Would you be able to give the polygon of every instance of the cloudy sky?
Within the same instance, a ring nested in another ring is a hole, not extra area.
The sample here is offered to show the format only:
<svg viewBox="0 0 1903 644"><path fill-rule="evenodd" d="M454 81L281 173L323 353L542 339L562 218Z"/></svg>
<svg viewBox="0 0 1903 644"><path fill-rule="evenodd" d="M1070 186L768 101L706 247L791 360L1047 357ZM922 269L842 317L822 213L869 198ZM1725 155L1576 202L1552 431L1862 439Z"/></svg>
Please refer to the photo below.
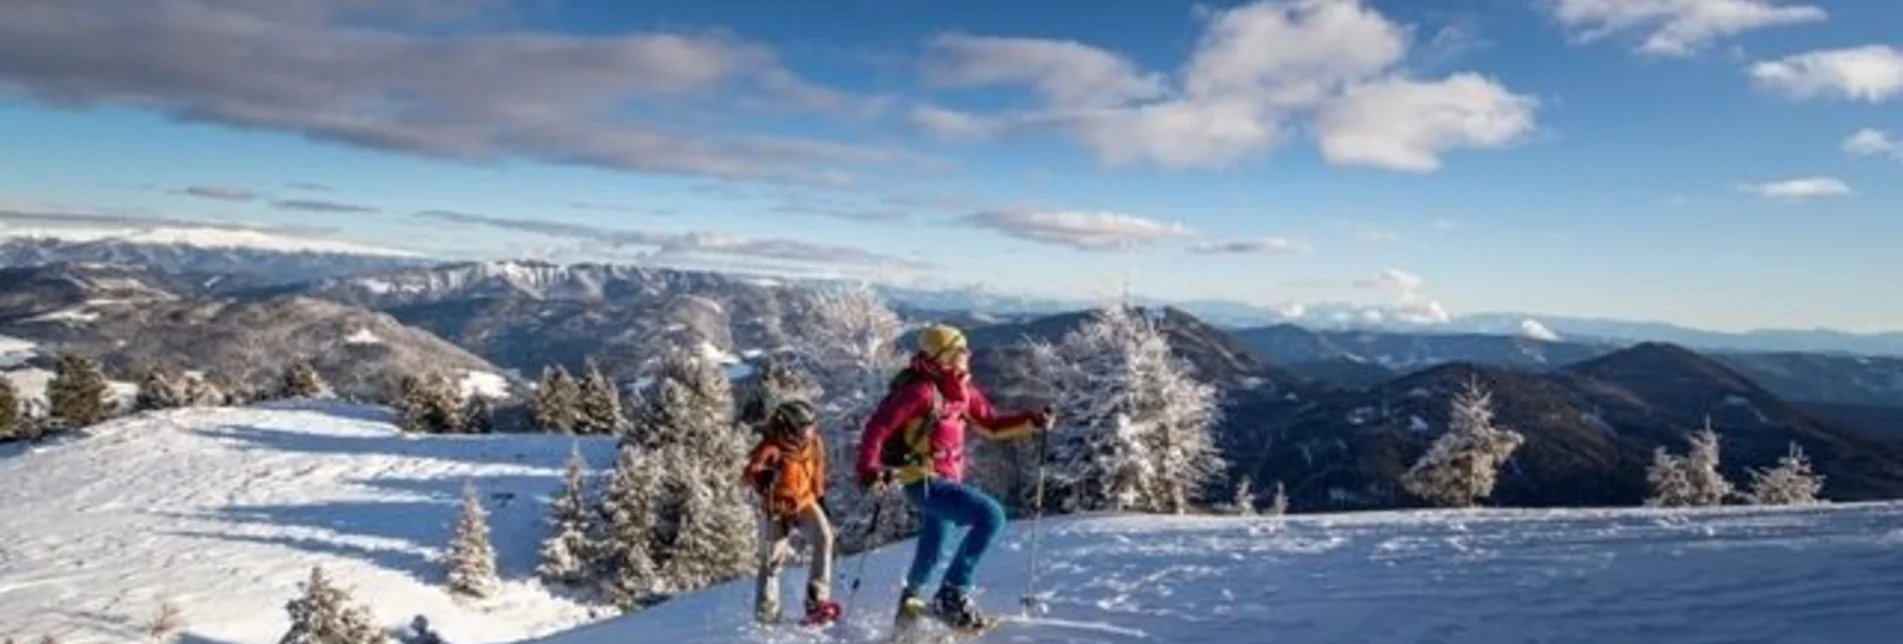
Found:
<svg viewBox="0 0 1903 644"><path fill-rule="evenodd" d="M1903 6L1893 0L1265 0L1257 2L1004 2L996 0L643 0L10 0L0 28L0 213L18 221L196 221L281 229L453 256L638 261L881 277L1027 293L1092 296L1116 289L1102 275L1130 276L1141 293L1283 305L1336 301L1387 305L1415 317L1498 310L1664 320L1718 329L1765 327L1903 328L1903 298L1887 297L1903 222Z"/></svg>

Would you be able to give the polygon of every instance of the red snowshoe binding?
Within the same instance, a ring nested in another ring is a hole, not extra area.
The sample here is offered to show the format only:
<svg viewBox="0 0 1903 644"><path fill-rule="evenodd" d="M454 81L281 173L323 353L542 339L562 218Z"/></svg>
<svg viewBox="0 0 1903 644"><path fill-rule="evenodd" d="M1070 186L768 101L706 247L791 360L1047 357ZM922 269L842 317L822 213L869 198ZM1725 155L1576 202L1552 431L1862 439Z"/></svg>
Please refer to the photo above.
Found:
<svg viewBox="0 0 1903 644"><path fill-rule="evenodd" d="M802 624L806 626L821 626L833 623L841 616L841 606L835 601L827 600L817 602L809 601L806 606L806 614Z"/></svg>

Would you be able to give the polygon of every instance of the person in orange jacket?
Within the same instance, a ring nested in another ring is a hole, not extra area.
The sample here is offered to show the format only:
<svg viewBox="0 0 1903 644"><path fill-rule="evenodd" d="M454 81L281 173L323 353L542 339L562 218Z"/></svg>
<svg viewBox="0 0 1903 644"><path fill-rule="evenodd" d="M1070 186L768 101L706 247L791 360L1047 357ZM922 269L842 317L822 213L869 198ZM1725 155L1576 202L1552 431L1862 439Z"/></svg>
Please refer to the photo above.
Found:
<svg viewBox="0 0 1903 644"><path fill-rule="evenodd" d="M780 617L778 577L784 564L789 539L794 528L802 530L812 548L806 592L804 624L824 624L838 618L839 605L830 598L833 545L833 529L822 502L826 477L824 447L816 427L816 414L810 405L799 400L778 404L767 419L764 435L751 451L743 477L762 497L762 520L755 602L757 619L765 623L776 623Z"/></svg>

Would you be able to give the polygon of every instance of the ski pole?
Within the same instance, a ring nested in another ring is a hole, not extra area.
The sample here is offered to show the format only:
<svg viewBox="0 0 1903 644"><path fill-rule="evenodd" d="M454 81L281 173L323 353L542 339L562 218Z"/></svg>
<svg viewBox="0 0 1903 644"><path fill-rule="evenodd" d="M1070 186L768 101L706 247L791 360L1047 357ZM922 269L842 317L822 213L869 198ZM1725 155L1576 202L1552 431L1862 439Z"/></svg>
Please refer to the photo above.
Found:
<svg viewBox="0 0 1903 644"><path fill-rule="evenodd" d="M842 608L841 613L847 615L851 614L850 609L855 600L863 578L863 574L871 553L871 543L876 534L885 504L884 494L874 495L874 508L872 517L866 528L863 542L869 545L859 553L859 560L855 567L854 575L849 585L847 600Z"/></svg>
<svg viewBox="0 0 1903 644"><path fill-rule="evenodd" d="M1044 613L1035 595L1038 574L1039 550L1041 531L1039 527L1042 511L1046 465L1048 449L1048 428L1039 434L1039 442L1037 475L1033 502L1034 510L1032 529L1031 569L1025 593L1020 602L1027 616L1030 611L1035 608Z"/></svg>

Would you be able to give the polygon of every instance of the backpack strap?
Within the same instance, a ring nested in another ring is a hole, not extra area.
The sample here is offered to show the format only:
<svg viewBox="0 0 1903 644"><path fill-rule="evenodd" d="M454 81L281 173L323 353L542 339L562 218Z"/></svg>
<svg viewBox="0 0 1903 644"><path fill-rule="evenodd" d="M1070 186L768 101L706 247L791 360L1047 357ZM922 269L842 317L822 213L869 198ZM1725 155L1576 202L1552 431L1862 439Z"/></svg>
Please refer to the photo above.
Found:
<svg viewBox="0 0 1903 644"><path fill-rule="evenodd" d="M928 382L930 402L926 410L913 420L891 435L881 447L882 466L898 470L900 480L916 480L930 475L935 464L930 443L930 436L940 422L943 395L936 386ZM888 395L923 379L922 375L908 368L901 371L893 380L888 389Z"/></svg>

